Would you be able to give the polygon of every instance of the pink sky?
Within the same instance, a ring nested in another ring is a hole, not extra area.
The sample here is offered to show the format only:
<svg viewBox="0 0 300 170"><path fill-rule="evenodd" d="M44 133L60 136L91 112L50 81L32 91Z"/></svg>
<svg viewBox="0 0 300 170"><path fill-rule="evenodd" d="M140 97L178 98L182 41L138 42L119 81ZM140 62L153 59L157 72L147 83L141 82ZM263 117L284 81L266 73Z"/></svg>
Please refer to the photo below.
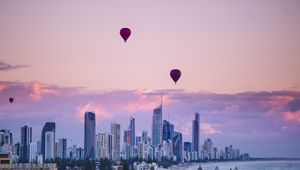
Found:
<svg viewBox="0 0 300 170"><path fill-rule="evenodd" d="M291 90L299 89L300 79L300 52L299 48L300 40L299 1L266 1L262 2L257 0L221 2L213 1L153 1L149 2L139 1L89 1L38 1L22 2L13 0L0 2L0 61L10 64L30 65L25 69L8 72L0 72L1 80L38 81L53 84L76 87L85 87L93 90L114 89L143 89L182 88L191 91L208 91L228 93L263 90ZM173 68L179 68L184 73L177 86L172 85L168 72ZM126 45L118 34L121 27L131 27L132 34Z"/></svg>
<svg viewBox="0 0 300 170"><path fill-rule="evenodd" d="M87 110L95 111L97 115L97 132L107 131L112 120L120 122L124 130L128 125L129 116L136 117L137 129L150 131L152 110L159 105L160 99L158 95L162 90L165 94L164 118L170 118L176 129L184 133L184 141L190 140L191 126L194 112L201 112L201 141L210 136L220 148L230 144L241 148L243 152L249 152L256 156L286 156L299 157L300 105L300 47L300 1L292 0L208 1L187 1L172 0L147 2L143 1L25 1L8 0L0 2L0 127L10 129L18 142L20 127L26 124L33 126L35 139L39 138L41 128L46 121L56 121L58 137L72 138L80 146L83 142L83 113ZM182 76L175 86L168 73L173 67L182 70ZM125 44L118 32L123 27L129 27L133 31L131 36ZM11 96L15 97L16 102L12 105L6 101Z"/></svg>

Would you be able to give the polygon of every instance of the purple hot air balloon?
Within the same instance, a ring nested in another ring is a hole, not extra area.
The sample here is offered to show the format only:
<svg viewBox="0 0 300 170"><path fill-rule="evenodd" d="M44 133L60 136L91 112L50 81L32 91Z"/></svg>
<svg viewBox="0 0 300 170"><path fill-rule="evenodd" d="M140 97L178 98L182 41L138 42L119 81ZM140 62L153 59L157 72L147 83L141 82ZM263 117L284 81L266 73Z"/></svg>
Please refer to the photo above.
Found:
<svg viewBox="0 0 300 170"><path fill-rule="evenodd" d="M181 75L181 71L177 69L174 69L170 71L170 75L173 80L175 83L176 85L176 83L180 77Z"/></svg>
<svg viewBox="0 0 300 170"><path fill-rule="evenodd" d="M120 34L121 36L124 40L126 42L128 38L129 38L131 34L131 30L128 28L123 28L120 30Z"/></svg>
<svg viewBox="0 0 300 170"><path fill-rule="evenodd" d="M14 98L10 97L9 100L9 101L11 104L14 100Z"/></svg>

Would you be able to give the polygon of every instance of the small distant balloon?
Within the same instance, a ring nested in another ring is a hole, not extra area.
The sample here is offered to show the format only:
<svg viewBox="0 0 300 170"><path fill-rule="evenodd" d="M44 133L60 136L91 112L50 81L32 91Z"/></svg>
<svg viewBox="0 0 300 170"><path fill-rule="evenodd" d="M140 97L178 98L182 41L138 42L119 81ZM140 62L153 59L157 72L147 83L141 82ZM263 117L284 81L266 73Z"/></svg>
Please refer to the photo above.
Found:
<svg viewBox="0 0 300 170"><path fill-rule="evenodd" d="M181 76L181 71L177 69L174 69L170 71L170 75L173 80L175 83L176 85L176 83L179 79Z"/></svg>
<svg viewBox="0 0 300 170"><path fill-rule="evenodd" d="M13 103L14 99L15 98L10 97L9 100L10 103Z"/></svg>
<svg viewBox="0 0 300 170"><path fill-rule="evenodd" d="M124 42L126 42L128 38L129 38L131 34L131 30L128 28L123 28L120 30L120 34L121 36L124 40Z"/></svg>

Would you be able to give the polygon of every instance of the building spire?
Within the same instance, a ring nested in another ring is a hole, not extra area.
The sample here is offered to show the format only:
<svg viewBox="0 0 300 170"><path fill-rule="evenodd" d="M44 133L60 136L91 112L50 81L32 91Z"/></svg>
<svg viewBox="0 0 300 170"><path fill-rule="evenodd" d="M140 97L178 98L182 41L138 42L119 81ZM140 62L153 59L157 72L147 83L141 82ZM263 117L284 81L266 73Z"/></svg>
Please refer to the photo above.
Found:
<svg viewBox="0 0 300 170"><path fill-rule="evenodd" d="M161 91L161 107L162 109L163 101L163 95Z"/></svg>

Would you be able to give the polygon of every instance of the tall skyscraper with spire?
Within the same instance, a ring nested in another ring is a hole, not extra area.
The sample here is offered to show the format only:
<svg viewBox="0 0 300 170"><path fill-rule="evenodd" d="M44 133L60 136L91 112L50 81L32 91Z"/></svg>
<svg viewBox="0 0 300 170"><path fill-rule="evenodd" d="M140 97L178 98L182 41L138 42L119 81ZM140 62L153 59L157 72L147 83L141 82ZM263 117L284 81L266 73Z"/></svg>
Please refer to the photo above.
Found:
<svg viewBox="0 0 300 170"><path fill-rule="evenodd" d="M95 113L91 112L87 112L85 113L84 132L84 148L85 158L94 159L95 159L96 140L96 131L95 133L96 124Z"/></svg>
<svg viewBox="0 0 300 170"><path fill-rule="evenodd" d="M162 105L160 105L160 106L156 108L153 110L152 123L152 144L154 145L158 145L162 144L162 133L163 129L162 124Z"/></svg>
<svg viewBox="0 0 300 170"><path fill-rule="evenodd" d="M199 147L200 143L200 115L199 113L195 113L195 118L192 123L192 151L198 152L197 153L199 157L200 149L200 145Z"/></svg>

